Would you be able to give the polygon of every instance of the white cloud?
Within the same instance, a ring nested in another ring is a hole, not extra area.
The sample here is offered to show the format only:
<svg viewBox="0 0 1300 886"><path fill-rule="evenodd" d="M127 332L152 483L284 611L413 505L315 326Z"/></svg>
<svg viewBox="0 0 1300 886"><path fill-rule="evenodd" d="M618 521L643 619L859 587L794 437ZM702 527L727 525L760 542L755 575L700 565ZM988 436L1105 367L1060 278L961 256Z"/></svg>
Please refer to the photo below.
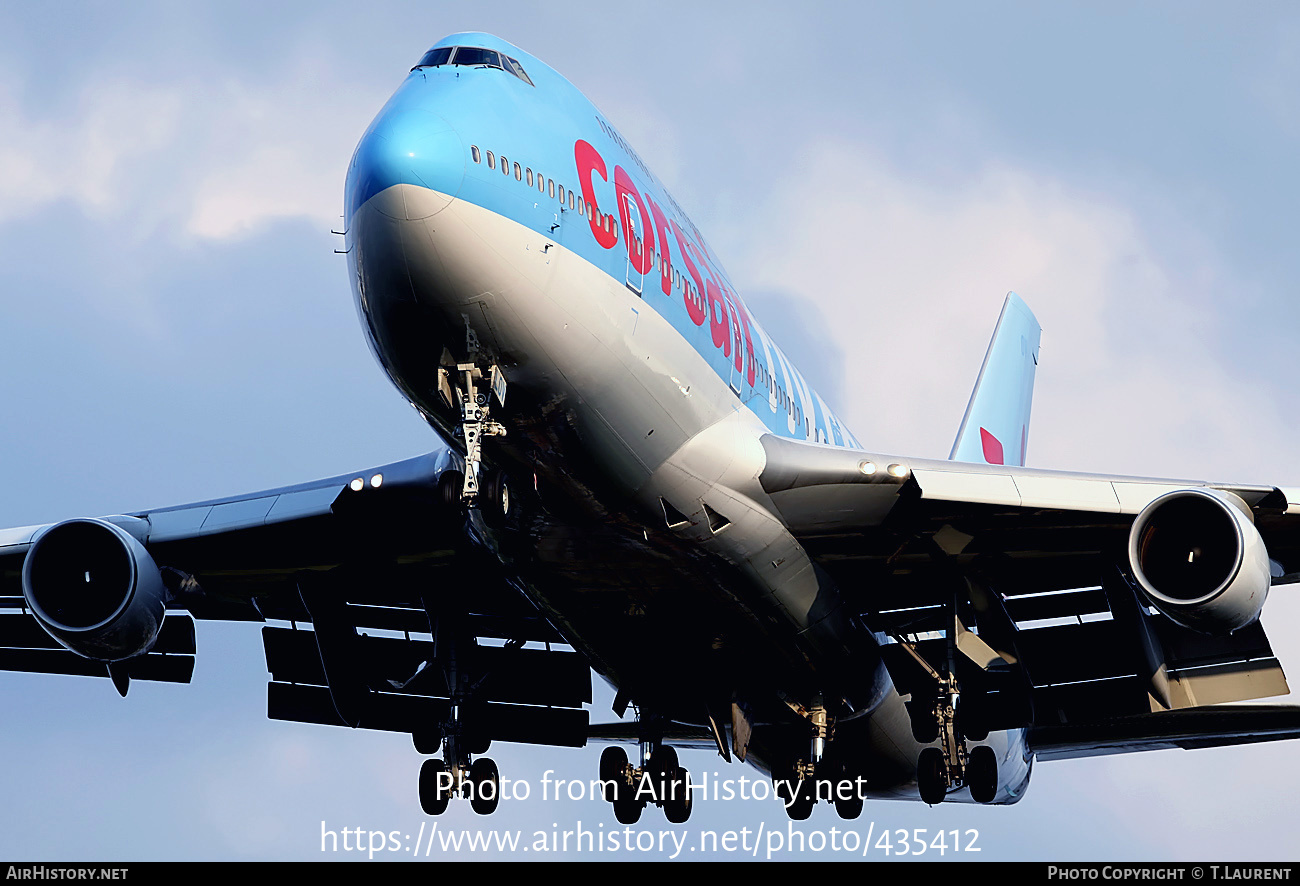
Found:
<svg viewBox="0 0 1300 886"><path fill-rule="evenodd" d="M98 78L86 87L71 113L60 117L33 115L21 105L14 82L0 81L0 130L7 134L0 146L0 222L13 220L55 201L68 200L89 214L112 214L114 203L125 198L121 167L132 160L158 152L175 138L182 101L178 89L109 78Z"/></svg>
<svg viewBox="0 0 1300 886"><path fill-rule="evenodd" d="M743 287L781 288L819 303L830 324L826 332L844 350L850 400L838 407L867 447L945 458L983 355L1004 292L1014 288L1030 303L1044 328L1029 452L1033 465L1069 469L1258 479L1220 476L1249 455L1257 462L1280 464L1287 435L1269 391L1251 387L1232 367L1219 363L1213 345L1227 319L1213 312L1222 281L1231 276L1209 255L1184 255L1187 266L1176 266L1152 246L1138 215L1104 196L1082 192L1052 178L992 162L970 178L937 183L908 172L855 145L835 142L811 149L801 166L771 196L765 215L782 223L777 250L763 237L763 248L745 257Z"/></svg>
<svg viewBox="0 0 1300 886"><path fill-rule="evenodd" d="M124 222L126 231L143 236L165 227L203 239L234 238L280 218L303 218L323 228L338 220L347 161L358 137L384 97L354 87L328 71L338 70L316 53L302 52L297 60L265 77L179 76L155 83L106 73L87 83L66 115L22 107L14 81L0 79L0 130L7 134L0 151L0 223L15 221L66 199L87 215Z"/></svg>

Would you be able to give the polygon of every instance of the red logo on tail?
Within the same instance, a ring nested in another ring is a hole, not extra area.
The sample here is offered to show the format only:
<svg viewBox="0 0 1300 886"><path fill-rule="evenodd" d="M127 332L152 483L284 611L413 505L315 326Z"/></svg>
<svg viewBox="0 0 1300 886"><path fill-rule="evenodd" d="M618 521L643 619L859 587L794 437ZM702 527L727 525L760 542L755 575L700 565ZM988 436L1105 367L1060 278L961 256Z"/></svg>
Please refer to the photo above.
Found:
<svg viewBox="0 0 1300 886"><path fill-rule="evenodd" d="M999 440L984 428L981 426L980 431L983 453L986 463L1000 465L1004 465L1004 456L1003 447Z"/></svg>

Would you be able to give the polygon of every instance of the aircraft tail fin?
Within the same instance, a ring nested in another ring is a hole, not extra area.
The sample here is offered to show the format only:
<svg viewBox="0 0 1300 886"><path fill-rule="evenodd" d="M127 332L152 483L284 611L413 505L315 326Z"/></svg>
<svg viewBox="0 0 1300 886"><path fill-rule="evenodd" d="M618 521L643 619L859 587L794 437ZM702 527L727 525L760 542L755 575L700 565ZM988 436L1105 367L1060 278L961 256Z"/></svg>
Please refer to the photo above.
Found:
<svg viewBox="0 0 1300 886"><path fill-rule="evenodd" d="M949 458L956 461L1024 466L1034 380L1038 358L1041 329L1032 311L1013 291L1007 296Z"/></svg>

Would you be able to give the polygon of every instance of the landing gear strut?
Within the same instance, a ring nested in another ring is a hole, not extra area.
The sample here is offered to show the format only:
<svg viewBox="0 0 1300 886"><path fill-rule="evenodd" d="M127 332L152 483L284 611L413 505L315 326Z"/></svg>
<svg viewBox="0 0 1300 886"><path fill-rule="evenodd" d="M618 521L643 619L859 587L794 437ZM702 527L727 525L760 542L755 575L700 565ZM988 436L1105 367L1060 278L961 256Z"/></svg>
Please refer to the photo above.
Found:
<svg viewBox="0 0 1300 886"><path fill-rule="evenodd" d="M908 709L914 739L921 744L940 742L941 746L923 748L918 757L916 775L919 795L928 806L941 802L951 788L967 786L975 802L990 803L997 794L998 775L996 753L988 746L968 747L967 741L977 742L987 739L989 728L984 713L983 698L977 693L964 691L956 675L960 641L965 633L974 638L957 617L957 601L955 597L950 603L945 662L937 669L924 659L914 644L901 637L895 638L932 679L934 688L928 692L914 689Z"/></svg>
<svg viewBox="0 0 1300 886"><path fill-rule="evenodd" d="M426 596L425 605L434 637L434 660L443 669L450 694L448 715L445 721L431 723L412 735L416 749L422 753L437 753L441 747L443 758L426 760L421 767L419 785L421 806L426 814L439 815L446 811L452 796L461 796L469 800L472 808L477 814L488 815L496 810L500 797L500 779L498 767L489 757L477 756L488 752L491 741L474 723L473 711L477 687L471 665L473 649L477 642L455 615L439 611L433 600Z"/></svg>
<svg viewBox="0 0 1300 886"><path fill-rule="evenodd" d="M505 378L498 366L490 365L485 372L476 362L457 363L454 372L448 367L441 368L446 389L454 389L454 396L460 415L460 432L466 446L465 469L460 496L462 501L472 507L482 507L486 520L497 514L504 515L509 509L508 492L504 484L484 476L482 461L482 442L485 437L506 436L506 428L491 418L492 401L494 397L499 405L504 406L506 387Z"/></svg>
<svg viewBox="0 0 1300 886"><path fill-rule="evenodd" d="M833 804L838 815L845 820L856 819L861 813L864 803L865 779L858 776L854 769L833 755L834 721L824 706L818 704L806 710L790 705L809 723L811 734L807 759L797 759L782 771L773 770L774 790L792 820L807 820L819 799Z"/></svg>

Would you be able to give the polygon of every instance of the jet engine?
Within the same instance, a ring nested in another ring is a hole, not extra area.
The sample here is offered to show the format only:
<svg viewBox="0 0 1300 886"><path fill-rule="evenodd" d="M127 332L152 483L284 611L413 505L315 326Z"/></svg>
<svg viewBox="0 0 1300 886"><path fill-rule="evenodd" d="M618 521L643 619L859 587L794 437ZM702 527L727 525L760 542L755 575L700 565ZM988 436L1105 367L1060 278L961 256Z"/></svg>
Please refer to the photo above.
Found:
<svg viewBox="0 0 1300 886"><path fill-rule="evenodd" d="M163 621L168 594L157 566L142 544L119 526L99 519L77 519L56 524L38 536L26 555L22 572L23 597L43 629L62 645L82 657L109 662L124 660L146 652L153 646Z"/></svg>
<svg viewBox="0 0 1300 886"><path fill-rule="evenodd" d="M1133 523L1129 539L1129 558L1133 573L1147 597L1160 612L1178 624L1207 634L1231 633L1253 622L1263 607L1271 582L1269 556L1246 503L1229 492L1205 488L1188 488L1161 495L1146 506Z"/></svg>

